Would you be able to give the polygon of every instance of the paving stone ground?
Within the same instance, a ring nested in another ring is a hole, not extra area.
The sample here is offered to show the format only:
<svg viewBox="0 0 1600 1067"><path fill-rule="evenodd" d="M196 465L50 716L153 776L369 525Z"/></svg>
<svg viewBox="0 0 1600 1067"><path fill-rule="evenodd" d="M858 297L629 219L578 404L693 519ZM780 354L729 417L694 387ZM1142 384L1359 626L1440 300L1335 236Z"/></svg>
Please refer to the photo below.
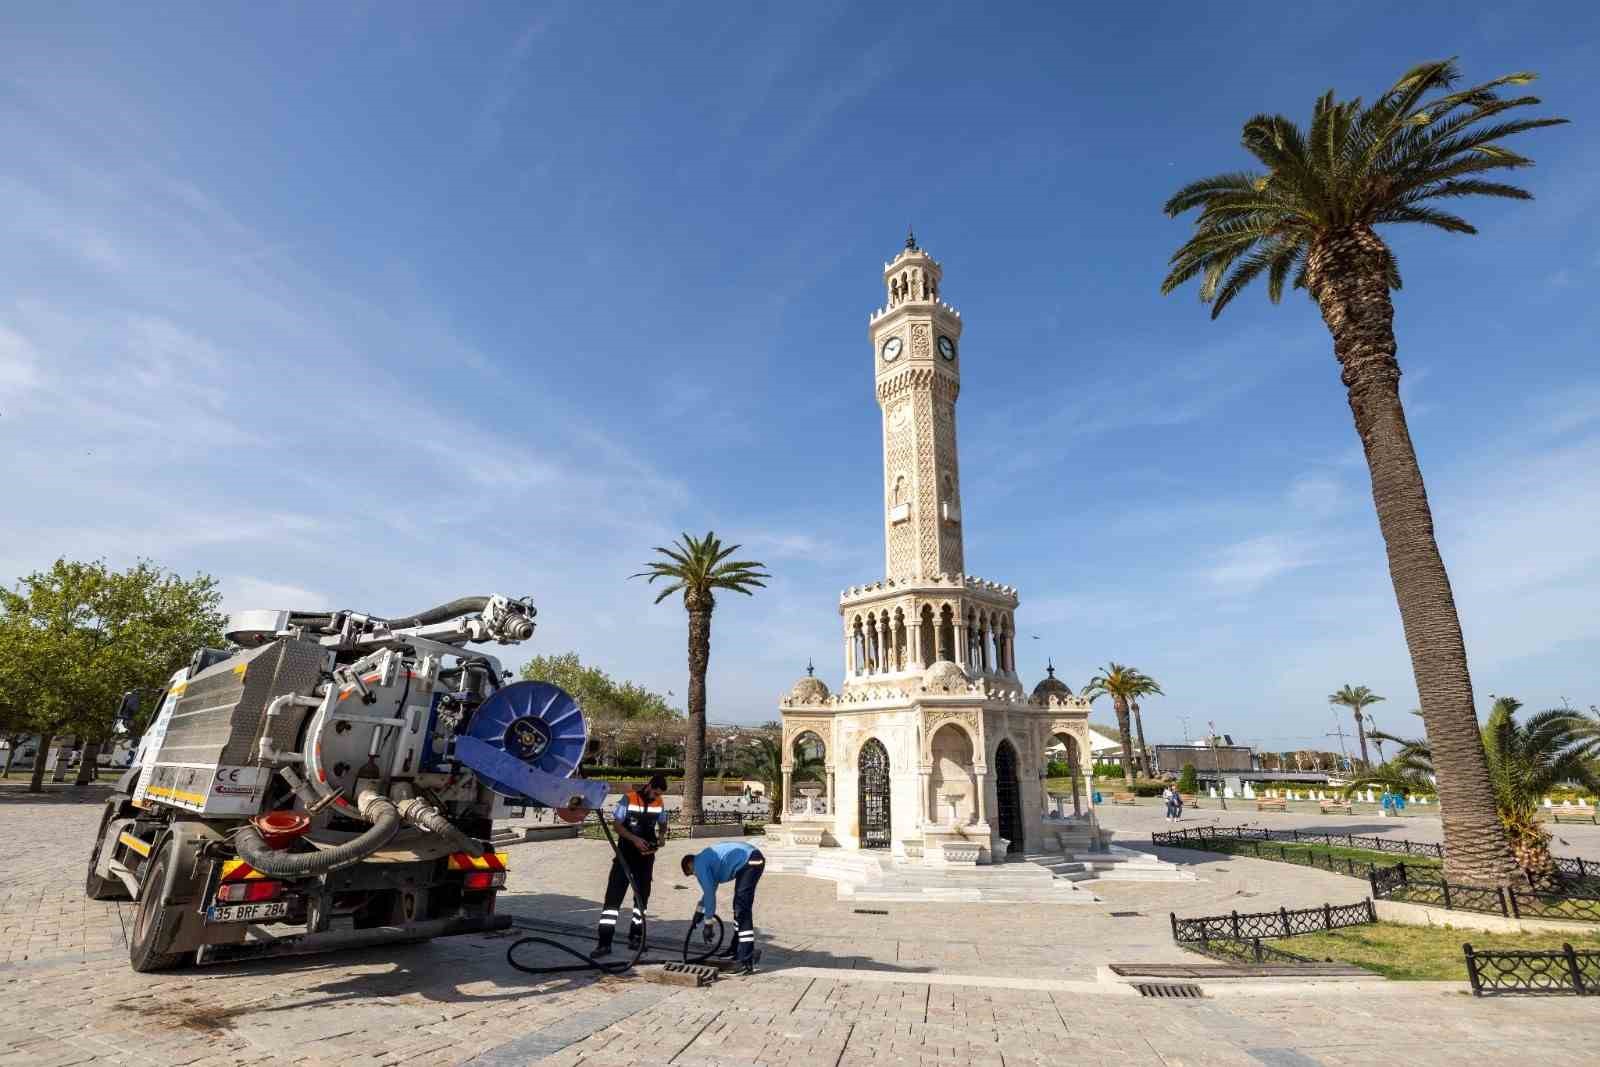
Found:
<svg viewBox="0 0 1600 1067"><path fill-rule="evenodd" d="M887 916L858 914L827 882L769 874L758 895L757 918L765 953L761 974L682 991L633 979L533 978L505 966L506 937L471 937L325 956L136 975L127 968L125 936L132 906L84 901L81 881L103 790L59 787L43 800L0 782L0 1065L147 1064L585 1064L902 1064L937 1065L1054 1063L1340 1065L1395 1059L1421 1064L1472 1062L1589 1063L1600 1032L1600 1003L1550 999L1483 1001L1451 991L1395 983L1380 993L1296 994L1168 1002L1110 995L1092 983L1102 962L1193 961L1171 944L1165 916L1361 899L1361 883L1334 874L1241 858L1172 851L1168 857L1194 863L1202 881L1182 884L1096 883L1100 906L887 905ZM511 884L501 906L532 921L591 926L608 855L602 842L569 841L513 847ZM664 851L652 905L652 939L669 955L681 941L696 893L675 869L687 842L674 842ZM1164 825L1156 812L1110 808L1105 816L1133 841ZM520 957L534 964L558 959L542 949ZM1333 821L1301 816L1306 827Z"/></svg>

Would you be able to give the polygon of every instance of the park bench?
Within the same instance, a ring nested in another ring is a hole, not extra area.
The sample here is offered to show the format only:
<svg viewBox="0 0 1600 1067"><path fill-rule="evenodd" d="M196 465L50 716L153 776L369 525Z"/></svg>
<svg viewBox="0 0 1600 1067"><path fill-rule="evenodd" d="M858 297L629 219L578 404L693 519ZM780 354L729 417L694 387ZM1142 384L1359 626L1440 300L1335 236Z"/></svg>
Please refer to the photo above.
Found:
<svg viewBox="0 0 1600 1067"><path fill-rule="evenodd" d="M1593 811L1584 811L1580 809L1567 810L1563 809L1552 809L1550 813L1551 819L1558 824L1562 822L1596 824L1596 817Z"/></svg>
<svg viewBox="0 0 1600 1067"><path fill-rule="evenodd" d="M1185 794L1180 794L1183 806L1186 808L1201 808L1202 804L1199 795Z"/></svg>
<svg viewBox="0 0 1600 1067"><path fill-rule="evenodd" d="M1350 802L1346 801L1324 800L1319 803L1320 813L1325 814L1339 814L1348 815L1352 813L1352 808Z"/></svg>
<svg viewBox="0 0 1600 1067"><path fill-rule="evenodd" d="M1130 792L1112 793L1111 802L1117 805L1125 805L1132 806L1137 804L1137 799L1136 795Z"/></svg>
<svg viewBox="0 0 1600 1067"><path fill-rule="evenodd" d="M1282 798L1263 798L1256 801L1257 812L1287 812L1287 800Z"/></svg>

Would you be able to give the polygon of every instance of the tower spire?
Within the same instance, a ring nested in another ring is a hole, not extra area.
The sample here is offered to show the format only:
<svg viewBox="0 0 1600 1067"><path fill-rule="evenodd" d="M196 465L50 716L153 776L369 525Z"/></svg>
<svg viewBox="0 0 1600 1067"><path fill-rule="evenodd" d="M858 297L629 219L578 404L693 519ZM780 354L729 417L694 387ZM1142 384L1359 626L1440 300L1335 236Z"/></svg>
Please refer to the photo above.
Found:
<svg viewBox="0 0 1600 1067"><path fill-rule="evenodd" d="M908 232L905 244L905 249L913 251L918 250L913 228L908 225Z"/></svg>

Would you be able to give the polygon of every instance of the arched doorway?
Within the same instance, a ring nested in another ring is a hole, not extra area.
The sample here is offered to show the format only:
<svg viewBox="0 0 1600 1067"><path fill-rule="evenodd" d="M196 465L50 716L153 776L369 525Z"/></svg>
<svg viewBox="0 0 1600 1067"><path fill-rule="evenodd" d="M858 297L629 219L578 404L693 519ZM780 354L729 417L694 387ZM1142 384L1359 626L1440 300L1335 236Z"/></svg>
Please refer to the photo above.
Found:
<svg viewBox="0 0 1600 1067"><path fill-rule="evenodd" d="M976 782L973 770L973 746L967 734L957 725L947 722L935 732L930 742L932 772L930 776L931 796L927 801L931 815L929 822L959 826L976 821Z"/></svg>
<svg viewBox="0 0 1600 1067"><path fill-rule="evenodd" d="M831 810L831 775L826 775L826 744L815 731L806 730L797 735L792 742L790 753L794 767L791 778L792 795L784 797L785 811L796 814L828 814Z"/></svg>
<svg viewBox="0 0 1600 1067"><path fill-rule="evenodd" d="M1079 747L1076 739L1067 733L1055 733L1052 738L1063 746L1062 757L1067 766L1067 776L1070 780L1073 810L1072 815L1077 816L1082 814L1081 782L1083 771Z"/></svg>
<svg viewBox="0 0 1600 1067"><path fill-rule="evenodd" d="M997 748L995 762L998 828L1000 837L1009 842L1007 855L1022 854L1024 846L1018 776L1018 760L1016 751L1008 740L1002 740Z"/></svg>
<svg viewBox="0 0 1600 1067"><path fill-rule="evenodd" d="M891 847L891 816L889 762L888 752L878 739L869 739L861 748L858 765L858 781L860 836L861 847L868 849L883 849Z"/></svg>

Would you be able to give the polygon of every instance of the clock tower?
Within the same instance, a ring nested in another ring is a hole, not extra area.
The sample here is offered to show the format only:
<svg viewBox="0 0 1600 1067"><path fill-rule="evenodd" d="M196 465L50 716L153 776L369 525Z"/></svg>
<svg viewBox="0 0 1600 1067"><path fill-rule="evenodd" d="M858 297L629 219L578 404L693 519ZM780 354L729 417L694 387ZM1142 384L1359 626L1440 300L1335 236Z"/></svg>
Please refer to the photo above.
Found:
<svg viewBox="0 0 1600 1067"><path fill-rule="evenodd" d="M964 574L959 464L957 457L955 406L959 392L961 318L957 311L939 298L942 271L938 263L917 245L914 235L908 235L904 249L883 268L888 303L870 317L869 333L873 347L875 390L883 421L884 490L883 506L887 578L900 580Z"/></svg>

